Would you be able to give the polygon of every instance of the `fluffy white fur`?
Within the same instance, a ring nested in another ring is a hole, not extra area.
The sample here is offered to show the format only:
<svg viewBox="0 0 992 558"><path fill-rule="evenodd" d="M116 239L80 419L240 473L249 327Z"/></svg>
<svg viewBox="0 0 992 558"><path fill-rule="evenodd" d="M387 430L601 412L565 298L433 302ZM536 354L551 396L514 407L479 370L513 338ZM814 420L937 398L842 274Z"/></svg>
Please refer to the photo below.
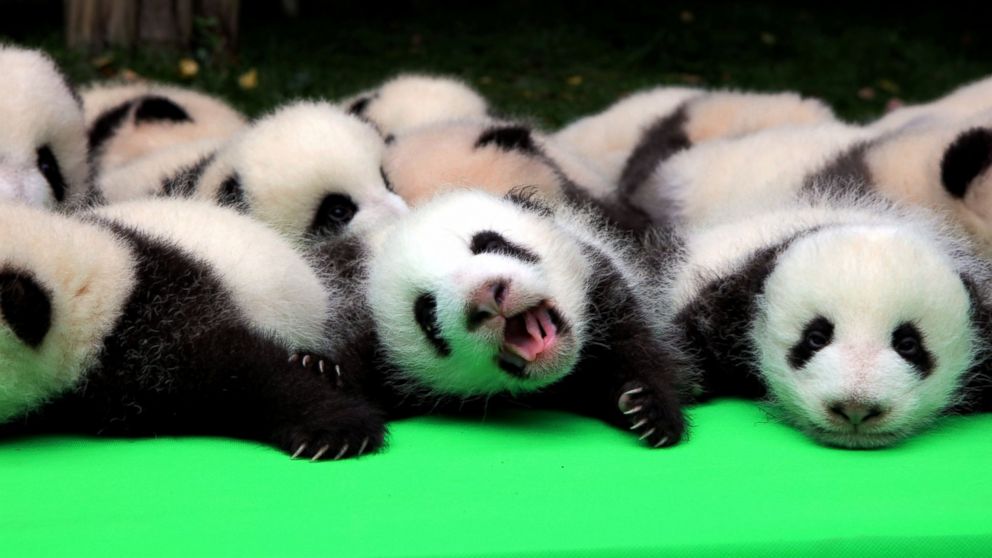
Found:
<svg viewBox="0 0 992 558"><path fill-rule="evenodd" d="M677 310L689 304L707 282L731 275L756 250L804 233L779 255L758 299L758 314L751 319L749 335L757 354L751 356L770 390L771 398L787 420L821 442L848 447L886 446L926 427L946 408L958 401L962 378L986 347L970 317L973 303L961 278L961 273L982 284L990 279L988 264L973 255L967 242L932 216L879 202L821 201L808 205L792 206L689 232L685 261L670 286L669 298ZM891 348L893 329L908 321L919 329L936 363L932 373L924 379ZM788 350L801 339L805 325L819 315L834 323L833 341L797 371L787 363ZM885 415L854 430L830 416L829 405L837 401L876 402L888 410Z"/></svg>
<svg viewBox="0 0 992 558"><path fill-rule="evenodd" d="M322 201L329 194L338 193L348 195L359 209L347 226L349 230L362 234L375 229L406 212L406 205L400 197L388 190L380 172L385 146L380 136L365 122L324 102L298 102L286 106L259 120L225 145L205 170L193 196L207 200L216 200L221 186L231 174L237 174L252 216L268 224L287 237L296 240L304 239Z"/></svg>
<svg viewBox="0 0 992 558"><path fill-rule="evenodd" d="M223 140L238 132L246 123L242 115L217 98L192 89L153 83L121 84L100 83L88 87L81 92L84 104L86 126L88 130L104 113L124 103L149 95L165 97L184 109L191 116L192 122L148 122L135 125L133 118L133 106L125 120L108 141L101 147L98 165L100 170L110 169L156 150L186 142L207 139Z"/></svg>
<svg viewBox="0 0 992 558"><path fill-rule="evenodd" d="M452 119L479 117L485 117L488 109L485 99L477 92L464 82L450 77L413 74L400 74L385 82L376 89L358 94L341 102L340 106L347 110L358 99L372 97L362 114L377 126L383 135L397 134L419 126Z"/></svg>
<svg viewBox="0 0 992 558"><path fill-rule="evenodd" d="M51 186L39 169L37 150L46 145L50 146L65 181L66 191L65 203L70 204L84 197L88 172L86 136L82 110L69 85L54 62L44 53L0 44L0 124L0 199L16 201L36 206L53 207L57 204Z"/></svg>
<svg viewBox="0 0 992 558"><path fill-rule="evenodd" d="M942 97L928 103L906 106L892 111L874 122L870 126L879 131L891 131L908 126L914 126L927 123L934 119L964 119L992 109L992 77L987 77L969 84L959 87Z"/></svg>
<svg viewBox="0 0 992 558"><path fill-rule="evenodd" d="M95 215L129 226L153 237L172 242L209 265L217 273L246 319L256 330L293 348L310 348L323 346L324 329L331 315L330 298L322 282L308 263L287 241L270 228L233 210L194 200L155 199L120 203L95 210Z"/></svg>
<svg viewBox="0 0 992 558"><path fill-rule="evenodd" d="M0 269L30 272L37 283L47 290L51 299L51 329L37 349L25 346L0 317L0 421L13 417L51 396L71 387L99 353L104 339L111 331L135 282L131 250L112 233L97 225L71 219L57 214L22 206L0 205L0 235L5 240L0 246Z"/></svg>
<svg viewBox="0 0 992 558"><path fill-rule="evenodd" d="M370 263L369 292L370 304L382 344L401 373L435 394L465 397L532 390L554 382L572 370L594 324L587 323L587 281L595 271L581 249L580 241L594 245L613 257L632 283L639 284L640 278L625 267L619 257L624 249L614 250L610 240L591 226L586 215L558 207L552 217L525 210L506 200L482 192L465 190L442 195L416 210L382 236L375 245ZM498 368L495 360L501 342L466 328L466 310L470 293L492 279L510 280L510 296L519 297L522 305L532 305L548 300L572 328L553 360L531 368L529 378L514 378ZM432 293L437 299L437 320L444 338L451 344L452 355L439 358L411 314L418 295ZM511 242L539 256L539 263L528 263L502 254L486 253L473 255L469 246L474 233L488 230L498 232Z"/></svg>
<svg viewBox="0 0 992 558"><path fill-rule="evenodd" d="M162 194L164 182L175 177L183 170L190 167L214 153L225 143L221 140L213 139L207 139L182 143L157 150L102 173L96 178L96 187L108 203L118 203Z"/></svg>

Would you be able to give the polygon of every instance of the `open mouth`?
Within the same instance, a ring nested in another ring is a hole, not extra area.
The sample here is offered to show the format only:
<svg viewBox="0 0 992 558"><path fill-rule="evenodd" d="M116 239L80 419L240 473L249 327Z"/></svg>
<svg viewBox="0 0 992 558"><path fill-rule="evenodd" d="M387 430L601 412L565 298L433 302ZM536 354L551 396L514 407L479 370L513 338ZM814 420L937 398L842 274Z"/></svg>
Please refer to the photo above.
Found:
<svg viewBox="0 0 992 558"><path fill-rule="evenodd" d="M516 377L524 377L527 365L541 360L550 354L554 354L562 333L564 332L562 319L551 305L544 301L515 315L506 318L502 347L497 359L501 369Z"/></svg>

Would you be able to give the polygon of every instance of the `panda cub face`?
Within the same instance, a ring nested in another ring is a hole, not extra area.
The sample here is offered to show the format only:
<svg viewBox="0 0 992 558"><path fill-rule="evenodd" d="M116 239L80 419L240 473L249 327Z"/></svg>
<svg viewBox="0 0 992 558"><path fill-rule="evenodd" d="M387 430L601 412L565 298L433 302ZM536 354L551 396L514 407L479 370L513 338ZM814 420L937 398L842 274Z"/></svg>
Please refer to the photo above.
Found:
<svg viewBox="0 0 992 558"><path fill-rule="evenodd" d="M971 323L969 293L953 264L929 239L892 226L850 226L830 228L801 237L780 255L759 299L759 315L752 334L760 366L772 396L790 421L817 440L835 446L865 448L886 446L911 435L929 423L954 401L963 375L971 366L980 344Z"/></svg>
<svg viewBox="0 0 992 558"><path fill-rule="evenodd" d="M382 345L403 376L436 395L470 396L533 390L558 380L575 366L584 341L585 285L589 270L578 241L561 228L546 210L479 192L460 191L438 197L400 222L378 245L370 266L370 302Z"/></svg>

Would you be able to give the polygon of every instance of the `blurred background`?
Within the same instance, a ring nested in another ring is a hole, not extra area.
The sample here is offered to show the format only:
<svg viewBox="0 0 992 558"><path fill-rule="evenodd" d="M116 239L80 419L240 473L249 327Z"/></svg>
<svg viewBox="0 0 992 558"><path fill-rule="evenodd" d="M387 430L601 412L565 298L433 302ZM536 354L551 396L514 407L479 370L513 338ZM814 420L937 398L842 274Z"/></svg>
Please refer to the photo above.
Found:
<svg viewBox="0 0 992 558"><path fill-rule="evenodd" d="M188 85L219 94L250 115L257 115L284 101L302 97L336 98L373 86L397 71L418 71L459 75L486 95L499 113L527 118L552 129L582 114L598 111L624 93L660 84L764 90L795 90L827 100L842 117L859 121L878 115L888 107L933 98L961 84L992 73L992 42L987 31L990 9L950 3L911 6L840 2L811 7L787 2L716 3L667 3L512 2L479 4L418 1L392 2L324 2L297 0L236 1L232 0L0 0L0 40L45 48L78 84L101 78L138 79L145 78Z"/></svg>

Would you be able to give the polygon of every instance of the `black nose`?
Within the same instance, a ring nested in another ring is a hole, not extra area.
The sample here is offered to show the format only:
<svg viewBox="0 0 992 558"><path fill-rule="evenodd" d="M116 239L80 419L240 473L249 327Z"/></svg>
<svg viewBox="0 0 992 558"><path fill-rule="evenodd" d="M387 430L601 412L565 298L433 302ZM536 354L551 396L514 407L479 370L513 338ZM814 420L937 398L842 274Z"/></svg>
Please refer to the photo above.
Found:
<svg viewBox="0 0 992 558"><path fill-rule="evenodd" d="M856 426L873 419L882 417L887 411L879 404L875 402L866 402L854 400L840 401L828 405L829 414L834 418L838 420L844 421Z"/></svg>

